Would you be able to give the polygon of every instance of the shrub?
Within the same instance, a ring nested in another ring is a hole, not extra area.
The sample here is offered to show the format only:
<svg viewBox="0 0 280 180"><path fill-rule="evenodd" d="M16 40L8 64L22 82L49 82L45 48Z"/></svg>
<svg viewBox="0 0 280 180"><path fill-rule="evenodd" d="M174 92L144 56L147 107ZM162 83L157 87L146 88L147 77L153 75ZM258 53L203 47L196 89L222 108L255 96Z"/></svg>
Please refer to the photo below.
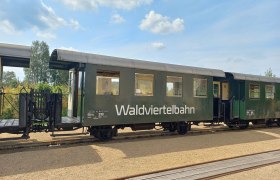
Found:
<svg viewBox="0 0 280 180"><path fill-rule="evenodd" d="M13 108L9 107L10 108L3 109L2 118L3 119L11 119L16 118L14 116L14 112Z"/></svg>

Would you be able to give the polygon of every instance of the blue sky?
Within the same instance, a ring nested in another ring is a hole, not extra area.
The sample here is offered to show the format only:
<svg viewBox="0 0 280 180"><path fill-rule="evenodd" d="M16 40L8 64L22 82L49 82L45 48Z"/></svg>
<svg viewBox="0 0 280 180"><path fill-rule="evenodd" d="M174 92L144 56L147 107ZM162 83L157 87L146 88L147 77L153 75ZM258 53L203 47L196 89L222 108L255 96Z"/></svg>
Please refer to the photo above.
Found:
<svg viewBox="0 0 280 180"><path fill-rule="evenodd" d="M0 42L29 45L35 40L46 41L50 47L50 51L56 48L61 48L85 52L153 61L200 67L221 69L225 71L262 75L270 66L274 74L280 78L280 0L236 0L232 1L226 0L162 0L1 0L0 13ZM22 71L18 70L16 75L23 77Z"/></svg>

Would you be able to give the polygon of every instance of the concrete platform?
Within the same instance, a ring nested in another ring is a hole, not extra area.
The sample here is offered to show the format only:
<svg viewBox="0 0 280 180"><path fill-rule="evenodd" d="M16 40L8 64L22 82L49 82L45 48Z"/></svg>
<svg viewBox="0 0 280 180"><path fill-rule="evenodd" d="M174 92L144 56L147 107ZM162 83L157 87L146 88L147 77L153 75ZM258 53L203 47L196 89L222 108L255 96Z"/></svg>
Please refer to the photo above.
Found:
<svg viewBox="0 0 280 180"><path fill-rule="evenodd" d="M268 164L276 163L280 162L280 150L274 151L266 153L262 153L258 154L225 160L210 163L198 165L167 171L146 175L136 177L128 179L133 180L140 180L149 179L153 180L166 179L186 179L190 180L207 178L212 176L216 176L222 174L239 171L245 169L256 167Z"/></svg>
<svg viewBox="0 0 280 180"><path fill-rule="evenodd" d="M0 128L3 127L14 127L19 126L19 119L0 119ZM62 123L60 124L75 124L80 123L80 118L78 117L62 117Z"/></svg>
<svg viewBox="0 0 280 180"><path fill-rule="evenodd" d="M14 127L19 126L19 120L17 119L0 119L0 128L3 127Z"/></svg>

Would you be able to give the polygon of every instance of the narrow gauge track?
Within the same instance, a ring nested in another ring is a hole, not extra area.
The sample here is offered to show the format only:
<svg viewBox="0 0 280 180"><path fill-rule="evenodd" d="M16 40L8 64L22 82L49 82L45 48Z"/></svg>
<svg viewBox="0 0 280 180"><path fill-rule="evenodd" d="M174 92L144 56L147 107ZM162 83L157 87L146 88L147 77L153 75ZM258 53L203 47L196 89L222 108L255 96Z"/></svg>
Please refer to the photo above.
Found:
<svg viewBox="0 0 280 180"><path fill-rule="evenodd" d="M197 179L212 179L232 174L262 167L274 164L280 163L280 150L276 150L274 151L270 151L241 156L232 158L223 159L215 161L186 166L167 170L159 171L149 174L142 174L135 176L126 177L121 179L139 180L148 179L154 180L157 179L166 179L171 180L176 179L190 179L188 180Z"/></svg>
<svg viewBox="0 0 280 180"><path fill-rule="evenodd" d="M78 136L73 136L69 134L57 134L52 140L48 141L43 141L25 140L19 141L21 142L9 141L5 142L5 139L0 140L2 141L0 148L0 153L8 152L14 150L23 150L35 148L50 147L57 147L73 145L84 144L96 143L100 142L104 143L104 141L101 141L93 137L88 135ZM180 137L181 136L174 132L151 130L152 131L147 131L129 132L119 133L118 136L114 137L113 140L107 142L116 142L141 138L148 138L166 136L176 136ZM227 128L215 128L211 129L191 130L185 135L189 136L193 136L207 134L217 133L226 131L230 131L234 132L251 130L260 129L268 129L263 126L251 126L246 130L234 130ZM275 127L270 127L273 128Z"/></svg>

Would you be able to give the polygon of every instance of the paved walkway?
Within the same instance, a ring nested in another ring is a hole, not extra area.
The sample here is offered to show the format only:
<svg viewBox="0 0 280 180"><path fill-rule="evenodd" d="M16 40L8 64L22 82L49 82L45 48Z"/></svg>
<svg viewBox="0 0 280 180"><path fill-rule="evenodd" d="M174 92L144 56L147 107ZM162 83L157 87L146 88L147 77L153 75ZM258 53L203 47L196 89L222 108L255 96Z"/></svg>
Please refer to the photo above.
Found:
<svg viewBox="0 0 280 180"><path fill-rule="evenodd" d="M182 179L189 179L187 180L200 179L205 178L231 172L238 171L249 168L254 167L260 166L268 164L280 162L280 149L279 151L275 151L253 155L242 157L236 158L220 161L204 164L187 167L174 170L166 171L147 175L135 177L136 178L129 178L132 180L137 180L150 179L154 180L159 179L170 179L168 180L175 179L177 180Z"/></svg>

